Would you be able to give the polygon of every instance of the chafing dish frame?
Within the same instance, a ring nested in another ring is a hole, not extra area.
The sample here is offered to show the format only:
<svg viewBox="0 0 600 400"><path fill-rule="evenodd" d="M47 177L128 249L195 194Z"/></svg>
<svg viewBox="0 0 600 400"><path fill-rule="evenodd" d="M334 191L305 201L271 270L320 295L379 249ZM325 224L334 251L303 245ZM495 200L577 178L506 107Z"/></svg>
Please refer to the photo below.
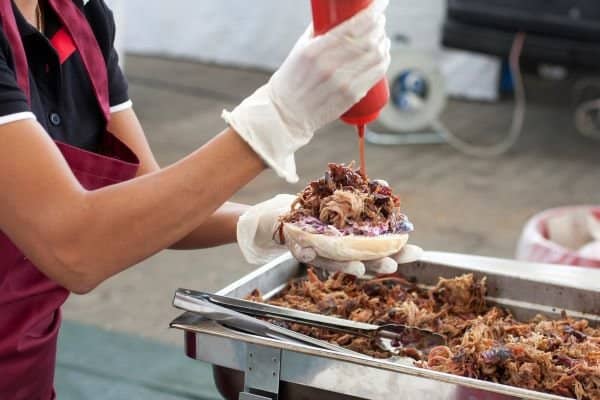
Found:
<svg viewBox="0 0 600 400"><path fill-rule="evenodd" d="M245 376L244 389L239 396L240 400L279 399L282 384L318 389L325 393L351 398L380 399L399 398L431 400L471 398L481 400L502 398L507 399L558 400L564 397L427 370L413 366L411 359L381 360L362 355L344 354L296 343L260 337L232 330L190 313L183 313L170 326L184 331L186 353L188 357L213 364L216 371L230 370L243 372ZM419 262L401 267L401 272L408 277L415 277L421 284L432 285L441 277L452 278L467 273L488 277L488 301L510 309L518 319L528 319L539 313L558 318L563 310L573 317L587 318L593 324L600 324L600 270L576 267L526 263L508 260L449 253L427 252ZM252 272L218 292L218 295L243 298L256 288L268 297L274 295L283 289L289 280L303 275L306 269L288 254Z"/></svg>

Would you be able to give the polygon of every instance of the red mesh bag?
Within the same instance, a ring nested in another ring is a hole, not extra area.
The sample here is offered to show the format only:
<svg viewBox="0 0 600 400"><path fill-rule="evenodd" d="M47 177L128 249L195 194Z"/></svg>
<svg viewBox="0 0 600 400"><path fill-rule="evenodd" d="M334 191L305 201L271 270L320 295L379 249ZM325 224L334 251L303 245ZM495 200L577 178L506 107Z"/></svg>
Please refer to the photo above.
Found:
<svg viewBox="0 0 600 400"><path fill-rule="evenodd" d="M600 267L600 242L597 241L592 243L583 251L570 249L550 240L548 230L548 220L553 218L577 213L586 212L594 216L596 220L600 221L600 206L572 206L552 209L547 210L534 216L526 225L519 241L516 256L517 259L525 261L591 267Z"/></svg>

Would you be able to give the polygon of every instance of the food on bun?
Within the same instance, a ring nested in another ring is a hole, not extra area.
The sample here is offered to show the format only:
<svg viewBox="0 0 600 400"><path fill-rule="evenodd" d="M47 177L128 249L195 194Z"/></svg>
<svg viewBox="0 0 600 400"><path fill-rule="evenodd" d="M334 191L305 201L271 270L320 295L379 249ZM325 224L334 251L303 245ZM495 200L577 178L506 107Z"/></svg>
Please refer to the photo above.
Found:
<svg viewBox="0 0 600 400"><path fill-rule="evenodd" d="M409 233L413 231L413 225L400 210L400 198L393 194L387 182L374 180L370 181L353 169L353 165L329 164L328 169L323 178L312 182L299 194L290 211L281 217L280 238L284 242L288 239L295 242L302 247L312 248L319 256L336 261L368 261L383 258L400 252L408 241Z"/></svg>

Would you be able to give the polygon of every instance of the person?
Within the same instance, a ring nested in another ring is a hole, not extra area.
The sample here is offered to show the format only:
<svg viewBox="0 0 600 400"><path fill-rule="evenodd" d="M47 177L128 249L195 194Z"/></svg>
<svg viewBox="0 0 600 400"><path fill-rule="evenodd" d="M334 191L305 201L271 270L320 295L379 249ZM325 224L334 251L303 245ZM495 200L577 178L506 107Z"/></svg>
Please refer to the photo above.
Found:
<svg viewBox="0 0 600 400"><path fill-rule="evenodd" d="M262 244L270 255L273 251L269 229L247 229L237 223L244 214L251 225L274 226L276 215L226 200L268 167L290 183L298 180L293 154L312 139L315 132L336 119L358 101L384 74L390 63L390 42L385 33L384 6L371 7L324 35L315 38L309 27L271 79L233 110L222 113L227 127L210 141L185 158L165 168L158 167L128 95L127 84L114 49L115 27L111 12L102 0L0 0L0 188L0 399L48 400L55 397L53 386L57 336L61 319L60 308L70 293L84 294L94 289L101 282L164 249L197 249L238 241L259 254Z"/></svg>

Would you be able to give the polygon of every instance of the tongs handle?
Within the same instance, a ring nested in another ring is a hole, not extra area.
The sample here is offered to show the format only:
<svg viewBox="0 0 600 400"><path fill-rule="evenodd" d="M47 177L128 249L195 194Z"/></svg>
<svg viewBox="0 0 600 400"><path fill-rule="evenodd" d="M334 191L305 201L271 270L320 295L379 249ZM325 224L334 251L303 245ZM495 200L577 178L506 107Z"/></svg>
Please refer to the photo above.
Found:
<svg viewBox="0 0 600 400"><path fill-rule="evenodd" d="M205 299L215 304L238 311L245 314L297 323L319 328L329 329L333 331L372 338L380 337L399 340L405 346L421 348L444 344L445 340L442 336L428 330L400 324L393 324L381 326L311 313L267 304L259 303L201 292L189 292L194 296Z"/></svg>
<svg viewBox="0 0 600 400"><path fill-rule="evenodd" d="M198 314L207 319L218 322L230 328L265 337L281 340L310 344L315 346L333 351L357 355L357 353L339 346L301 334L285 328L246 315L233 310L213 303L204 296L198 296L198 292L185 289L178 289L175 293L173 301L173 306L182 310Z"/></svg>
<svg viewBox="0 0 600 400"><path fill-rule="evenodd" d="M267 336L271 333L268 327L260 321L254 318L249 317L243 314L238 313L227 308L218 306L205 299L193 296L186 290L180 289L175 292L173 302L173 306L182 310L198 314L207 319L214 321L251 333L263 336Z"/></svg>
<svg viewBox="0 0 600 400"><path fill-rule="evenodd" d="M335 317L326 316L298 310L261 303L238 299L202 292L192 292L194 296L203 297L215 304L249 315L276 319L294 323L298 323L320 328L325 328L344 333L362 336L371 336L376 334L380 326L347 320Z"/></svg>

